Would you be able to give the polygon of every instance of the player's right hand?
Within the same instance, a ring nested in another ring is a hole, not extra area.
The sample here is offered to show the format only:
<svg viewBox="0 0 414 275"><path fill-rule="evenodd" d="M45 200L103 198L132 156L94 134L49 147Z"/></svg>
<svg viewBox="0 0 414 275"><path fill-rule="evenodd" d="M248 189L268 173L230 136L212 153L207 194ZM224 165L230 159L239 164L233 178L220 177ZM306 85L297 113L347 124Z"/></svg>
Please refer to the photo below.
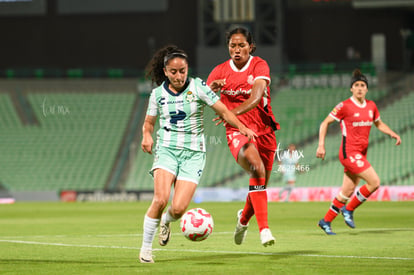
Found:
<svg viewBox="0 0 414 275"><path fill-rule="evenodd" d="M146 153L152 154L153 141L152 137L148 138L143 138L141 145L141 148L145 154Z"/></svg>
<svg viewBox="0 0 414 275"><path fill-rule="evenodd" d="M251 140L255 141L255 138L258 137L256 133L252 130L246 127L241 127L243 128L239 128L239 132L243 135L247 137L248 137L249 141Z"/></svg>
<svg viewBox="0 0 414 275"><path fill-rule="evenodd" d="M217 79L219 80L215 80L211 82L209 86L212 91L216 93L220 91L220 90L226 83L226 79Z"/></svg>

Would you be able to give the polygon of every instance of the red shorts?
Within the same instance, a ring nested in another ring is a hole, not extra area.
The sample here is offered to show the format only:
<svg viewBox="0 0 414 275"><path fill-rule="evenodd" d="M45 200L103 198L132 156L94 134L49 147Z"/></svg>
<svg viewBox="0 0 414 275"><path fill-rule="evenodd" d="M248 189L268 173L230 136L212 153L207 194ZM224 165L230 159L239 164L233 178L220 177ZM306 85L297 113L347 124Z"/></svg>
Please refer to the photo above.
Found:
<svg viewBox="0 0 414 275"><path fill-rule="evenodd" d="M246 136L242 135L238 132L227 132L227 139L229 148L233 156L237 162L239 151L245 144L250 143L254 144L258 151L265 166L265 170L270 171L273 167L274 158L277 147L276 138L274 131L269 133L255 138L255 141L251 140L249 141Z"/></svg>
<svg viewBox="0 0 414 275"><path fill-rule="evenodd" d="M365 154L360 152L350 152L349 154L348 152L346 158L343 157L343 154L340 154L339 158L341 163L344 167L344 172L350 172L353 174L358 174L364 171L370 167L371 167L371 164L367 161L366 156L366 152Z"/></svg>

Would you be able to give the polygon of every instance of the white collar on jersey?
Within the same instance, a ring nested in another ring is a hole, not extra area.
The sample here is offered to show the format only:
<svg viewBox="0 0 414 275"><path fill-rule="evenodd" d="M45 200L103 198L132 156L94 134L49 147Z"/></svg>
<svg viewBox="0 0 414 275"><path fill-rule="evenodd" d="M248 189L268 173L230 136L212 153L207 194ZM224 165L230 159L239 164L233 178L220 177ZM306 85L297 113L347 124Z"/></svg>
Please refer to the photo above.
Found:
<svg viewBox="0 0 414 275"><path fill-rule="evenodd" d="M364 101L362 104L358 102L351 96L350 98L353 103L357 106L361 108L365 108L367 104L365 98Z"/></svg>
<svg viewBox="0 0 414 275"><path fill-rule="evenodd" d="M230 59L230 65L233 70L233 71L238 72L242 72L246 70L249 66L253 58L254 57L250 55L248 62L247 62L243 68L239 70L235 65L232 59Z"/></svg>

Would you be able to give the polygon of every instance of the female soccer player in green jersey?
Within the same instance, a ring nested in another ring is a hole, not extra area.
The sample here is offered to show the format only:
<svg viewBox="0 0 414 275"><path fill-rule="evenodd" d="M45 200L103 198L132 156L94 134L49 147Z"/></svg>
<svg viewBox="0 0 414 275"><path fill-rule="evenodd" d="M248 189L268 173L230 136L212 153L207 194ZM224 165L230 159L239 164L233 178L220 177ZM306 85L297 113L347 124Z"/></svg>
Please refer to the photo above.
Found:
<svg viewBox="0 0 414 275"><path fill-rule="evenodd" d="M154 178L154 196L144 218L144 229L143 240L140 255L140 263L153 263L152 252L152 244L158 225L160 225L159 244L163 246L167 244L171 236L170 223L180 218L185 212L194 194L205 165L206 152L205 148L203 118L203 110L206 104L210 107L232 126L238 128L239 132L252 140L257 136L253 131L243 125L233 113L229 111L214 92L201 79L188 77L188 58L186 53L175 46L166 46L155 53L147 68L147 75L159 86L152 90L146 116L143 127L143 136L141 147L144 152L152 154L154 142L152 136L157 117L159 117L160 128L157 133L157 141L153 166L150 172ZM162 214L168 203L172 185L174 184L174 193L171 205L164 214Z"/></svg>

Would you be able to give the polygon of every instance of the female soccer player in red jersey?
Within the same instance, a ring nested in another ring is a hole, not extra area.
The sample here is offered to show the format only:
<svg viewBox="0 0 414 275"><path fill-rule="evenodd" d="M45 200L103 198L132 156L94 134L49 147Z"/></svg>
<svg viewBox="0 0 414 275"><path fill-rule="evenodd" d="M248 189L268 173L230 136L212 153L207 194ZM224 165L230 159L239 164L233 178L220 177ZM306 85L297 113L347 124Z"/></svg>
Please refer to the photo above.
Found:
<svg viewBox="0 0 414 275"><path fill-rule="evenodd" d="M339 157L340 161L344 167L343 183L339 193L332 202L329 209L324 218L319 221L318 225L327 235L335 235L331 227L331 223L336 217L341 212L347 225L352 228L355 228L353 217L353 213L356 208L369 198L369 196L379 188L380 184L380 180L375 170L366 159L370 129L373 124L382 132L388 135L392 138L396 139L396 145L400 145L401 141L400 136L393 131L380 119L380 115L376 105L373 101L365 99L368 89L368 82L366 77L357 69L353 73L351 84L352 97L338 104L321 124L319 134L319 143L315 157L324 159L325 155L325 149L324 145L328 127L332 122L336 121L340 122L342 131L342 141L339 153ZM366 184L360 187L356 194L353 194L361 179L365 180Z"/></svg>
<svg viewBox="0 0 414 275"><path fill-rule="evenodd" d="M270 177L277 145L274 131L280 128L274 117L270 104L271 102L269 85L271 81L268 63L259 57L250 55L256 50L251 33L243 27L237 27L226 34L228 48L231 59L215 67L208 77L207 83L213 91L221 93L221 101L247 126L259 136L254 140L248 140L235 128L225 123L228 145L232 154L240 166L250 174L249 187L249 193L243 210L238 212L238 220L234 236L235 244L241 244L246 236L248 224L251 217L255 214L259 226L261 242L264 246L273 245L275 240L268 226L267 199L266 186Z"/></svg>

